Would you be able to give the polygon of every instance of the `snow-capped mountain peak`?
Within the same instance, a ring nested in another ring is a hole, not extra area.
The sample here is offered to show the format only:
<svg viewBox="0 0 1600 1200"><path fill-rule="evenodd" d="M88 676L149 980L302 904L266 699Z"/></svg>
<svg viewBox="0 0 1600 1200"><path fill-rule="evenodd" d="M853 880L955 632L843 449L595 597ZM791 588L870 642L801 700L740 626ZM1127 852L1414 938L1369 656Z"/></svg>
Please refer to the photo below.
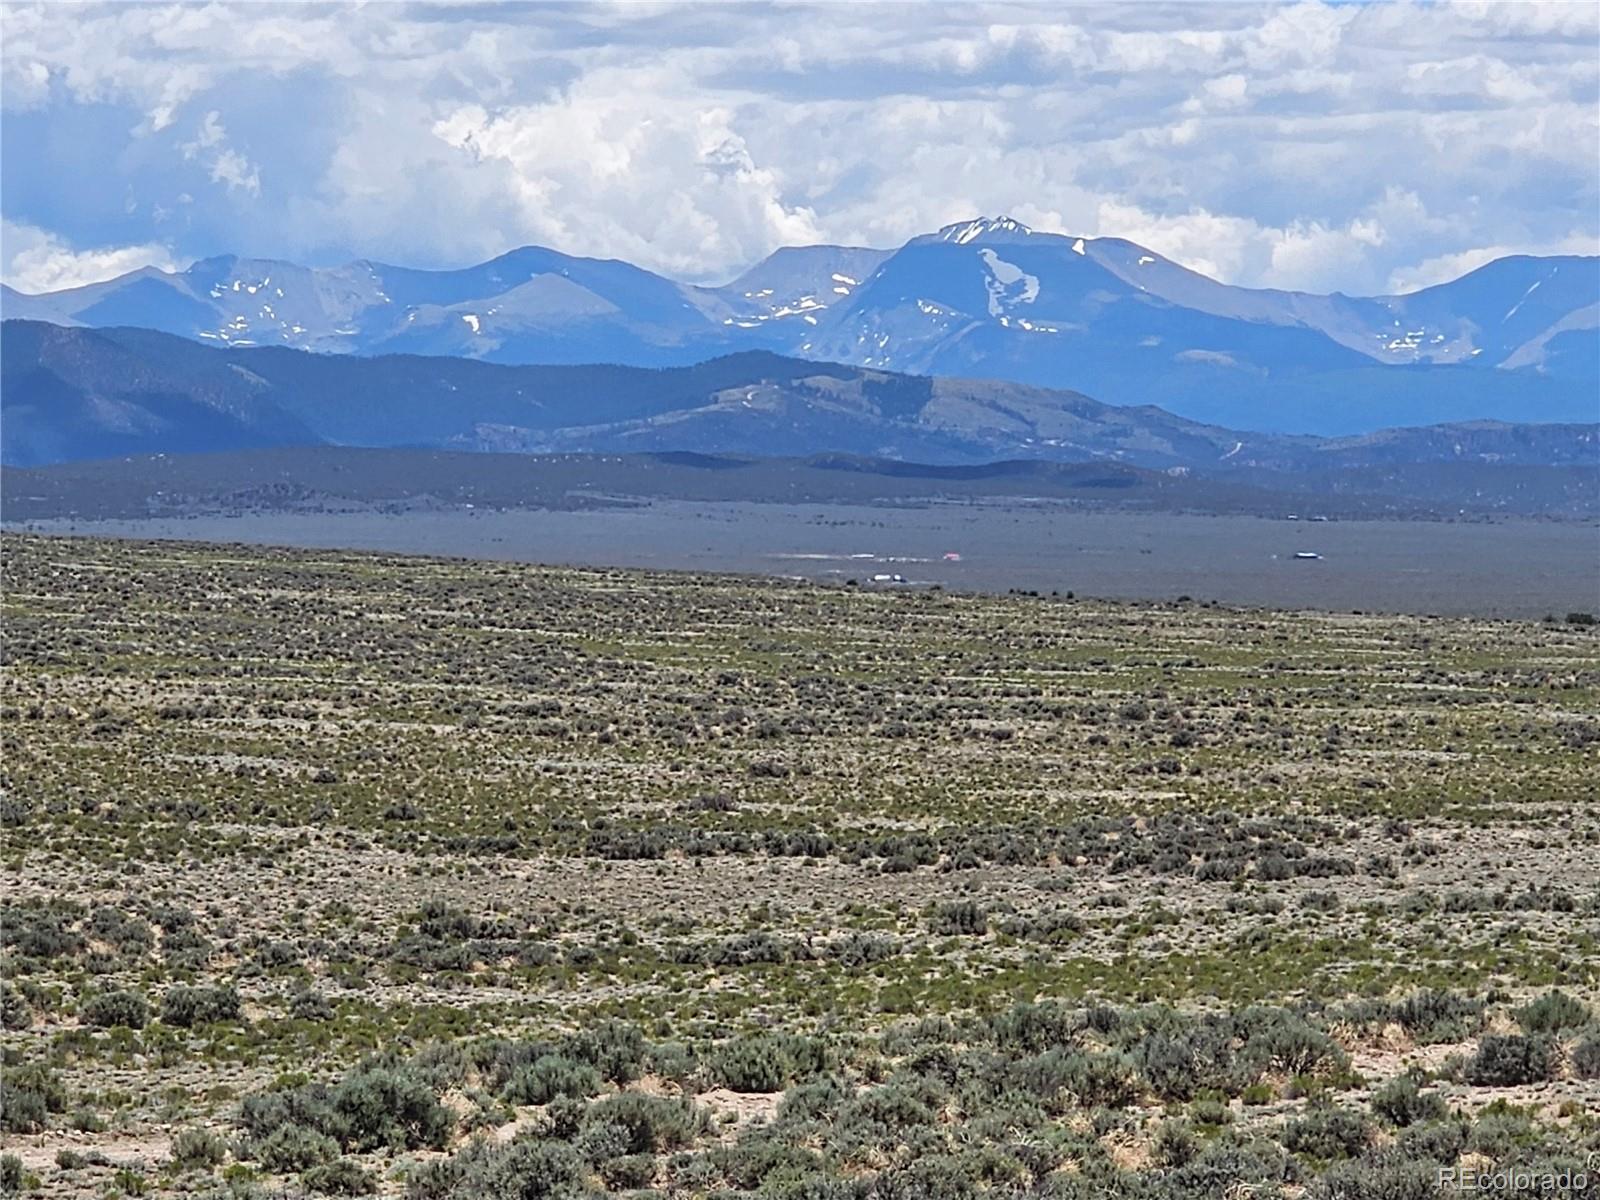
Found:
<svg viewBox="0 0 1600 1200"><path fill-rule="evenodd" d="M966 244L975 240L999 234L1019 235L1024 237L1033 235L1034 231L1022 223L1008 216L1000 216L992 218L980 218L948 225L940 229L935 236L938 240L960 244Z"/></svg>
<svg viewBox="0 0 1600 1200"><path fill-rule="evenodd" d="M1453 367L1448 374L1391 376L1376 389L1406 421L1492 415L1559 420L1576 410L1590 420L1600 372L1600 258L1500 258L1457 280L1410 294L1361 298L1250 289L1223 284L1128 240L1047 233L1000 215L952 224L889 250L827 245L783 248L722 287L692 287L627 264L527 246L485 263L452 270L420 270L363 261L327 268L229 256L202 260L178 273L145 268L114 280L40 296L3 291L4 315L93 327L139 326L231 347L278 345L323 352L464 355L501 363L617 362L667 367L749 348L917 374L996 378L1073 390L1121 403L1165 403L1194 418L1252 427L1293 419L1309 428L1334 429L1330 396L1345 396L1375 366ZM1483 372L1506 367L1498 381Z"/></svg>

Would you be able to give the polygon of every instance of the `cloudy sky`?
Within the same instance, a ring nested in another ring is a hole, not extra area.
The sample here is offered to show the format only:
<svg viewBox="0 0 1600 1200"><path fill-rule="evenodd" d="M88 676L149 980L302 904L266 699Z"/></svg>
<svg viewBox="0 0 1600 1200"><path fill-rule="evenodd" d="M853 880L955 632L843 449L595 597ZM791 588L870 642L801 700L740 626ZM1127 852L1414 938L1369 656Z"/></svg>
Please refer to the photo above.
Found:
<svg viewBox="0 0 1600 1200"><path fill-rule="evenodd" d="M1039 229L1129 238L1231 283L1368 293L1441 281L1504 252L1595 253L1600 232L1600 6L1584 3L1336 4L537 4L37 4L5 2L3 13L3 114L0 118L0 275L32 292L225 252L325 264L364 256L416 266L461 266L527 243L634 262L687 280L721 281L779 245L820 241L887 246L971 215L1009 214Z"/></svg>

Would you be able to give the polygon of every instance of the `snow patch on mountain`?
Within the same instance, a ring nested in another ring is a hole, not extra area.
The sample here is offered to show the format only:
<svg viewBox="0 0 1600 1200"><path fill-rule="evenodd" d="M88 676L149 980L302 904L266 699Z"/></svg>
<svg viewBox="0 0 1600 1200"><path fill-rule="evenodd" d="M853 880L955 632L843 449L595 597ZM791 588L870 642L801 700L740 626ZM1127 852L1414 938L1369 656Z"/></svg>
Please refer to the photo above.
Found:
<svg viewBox="0 0 1600 1200"><path fill-rule="evenodd" d="M988 293L988 311L991 316L1001 316L1009 305L1034 302L1039 294L1039 280L1014 264L1002 259L991 249L986 247L978 250L989 272L989 277L985 282Z"/></svg>
<svg viewBox="0 0 1600 1200"><path fill-rule="evenodd" d="M1600 358L1594 350L1600 259L1499 259L1456 281L1402 296L1348 297L1229 287L1124 239L1043 233L1001 216L964 221L890 251L844 246L784 247L720 288L679 284L619 262L578 259L533 246L460 270L424 271L360 261L329 269L227 255L201 260L182 272L143 270L108 282L37 297L5 292L5 315L102 328L135 325L195 337L213 346L275 344L326 353L468 355L499 363L601 361L667 366L742 350L759 350L926 374L998 378L1073 388L1119 402L1178 402L1209 420L1284 422L1280 412L1308 412L1306 428L1332 428L1325 373L1383 365L1476 364L1447 384L1436 374L1395 377L1391 410L1406 421L1437 413L1548 412L1544 405L1584 402L1590 415ZM1206 354L1226 355L1240 392L1213 397L1213 372L1228 365ZM1524 373L1501 384L1484 373L1502 367ZM1521 408L1493 409L1502 393L1520 398Z"/></svg>
<svg viewBox="0 0 1600 1200"><path fill-rule="evenodd" d="M963 245L985 236L998 233L1031 236L1034 230L1010 217L1003 216L996 218L980 218L943 227L938 234L940 240Z"/></svg>
<svg viewBox="0 0 1600 1200"><path fill-rule="evenodd" d="M1503 320L1510 320L1529 298L1541 285L1546 280L1542 278L1535 281L1510 309L1506 313ZM1551 271L1552 278L1560 268Z"/></svg>

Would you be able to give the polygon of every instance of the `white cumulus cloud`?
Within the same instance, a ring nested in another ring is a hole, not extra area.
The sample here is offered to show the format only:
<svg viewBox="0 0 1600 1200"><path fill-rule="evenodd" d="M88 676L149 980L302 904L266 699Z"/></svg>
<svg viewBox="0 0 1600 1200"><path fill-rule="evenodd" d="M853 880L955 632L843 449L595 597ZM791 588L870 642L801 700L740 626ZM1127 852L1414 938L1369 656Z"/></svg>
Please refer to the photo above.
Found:
<svg viewBox="0 0 1600 1200"><path fill-rule="evenodd" d="M196 255L231 251L318 260L365 255L432 267L486 257L525 242L627 260L689 279L725 278L782 244L820 240L891 245L959 218L1004 213L1062 233L1124 236L1232 283L1369 292L1507 246L1589 245L1600 239L1600 6L1562 3L1193 4L988 2L851 5L823 3L342 6L218 1L202 5L6 4L0 52L8 152L55 155L49 188L8 187L6 216L80 247L133 240ZM57 120L85 142L80 156L62 156L40 133Z"/></svg>
<svg viewBox="0 0 1600 1200"><path fill-rule="evenodd" d="M212 110L206 113L193 140L182 144L181 151L186 160L202 160L207 164L211 181L224 184L229 191L240 190L252 196L258 196L261 189L259 168L238 150L228 145L228 136L218 111Z"/></svg>
<svg viewBox="0 0 1600 1200"><path fill-rule="evenodd" d="M0 223L0 279L18 291L34 294L71 288L102 281L145 267L173 270L181 266L167 247L154 243L126 246L73 249L54 235L36 227L5 221Z"/></svg>

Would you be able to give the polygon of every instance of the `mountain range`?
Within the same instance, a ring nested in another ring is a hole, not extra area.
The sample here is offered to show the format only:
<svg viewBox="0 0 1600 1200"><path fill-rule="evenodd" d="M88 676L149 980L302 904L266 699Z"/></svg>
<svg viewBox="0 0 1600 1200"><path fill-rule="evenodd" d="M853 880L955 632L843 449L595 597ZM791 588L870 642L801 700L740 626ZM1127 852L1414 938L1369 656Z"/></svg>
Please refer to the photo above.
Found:
<svg viewBox="0 0 1600 1200"><path fill-rule="evenodd" d="M463 358L488 364L680 367L750 351L908 375L994 380L1079 393L1115 405L1156 405L1194 421L1274 432L1357 434L1392 426L1488 419L1516 422L1594 421L1600 392L1600 257L1501 258L1451 282L1405 295L1363 298L1243 288L1222 284L1124 239L1076 238L1034 231L1008 217L958 223L889 251L831 245L783 248L723 287L688 286L621 261L581 258L531 246L462 270L424 271L365 261L329 269L231 257L205 259L175 274L147 268L104 283L34 297L4 288L0 302L5 317L93 328L137 326L232 349L273 346L355 356L403 354Z"/></svg>
<svg viewBox="0 0 1600 1200"><path fill-rule="evenodd" d="M851 455L875 461L918 461L940 469L1019 459L1139 471L1152 495L1184 495L1145 477L1203 477L1235 489L1384 495L1483 509L1593 511L1600 459L1600 428L1593 424L1466 423L1335 437L1258 433L1197 422L1153 406L1110 406L1080 394L1002 381L938 378L747 351L687 367L515 366L440 356L317 354L280 347L210 346L146 329L90 329L8 320L0 329L0 460L13 467L137 456L233 453L321 447L542 454L781 456Z"/></svg>

